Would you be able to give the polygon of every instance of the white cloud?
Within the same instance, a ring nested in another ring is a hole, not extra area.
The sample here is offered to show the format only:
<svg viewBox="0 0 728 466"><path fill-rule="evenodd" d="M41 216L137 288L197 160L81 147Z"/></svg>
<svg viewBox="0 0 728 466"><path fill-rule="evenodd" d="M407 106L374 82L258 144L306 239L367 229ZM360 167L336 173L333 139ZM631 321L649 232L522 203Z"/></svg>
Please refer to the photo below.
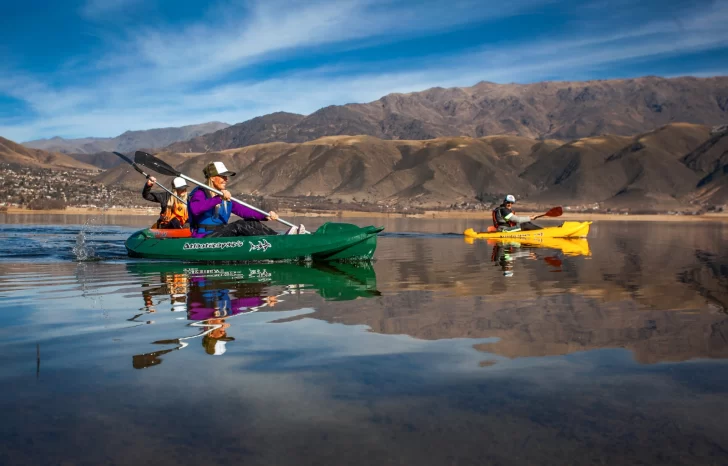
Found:
<svg viewBox="0 0 728 466"><path fill-rule="evenodd" d="M114 38L115 50L87 68L76 68L87 85L51 86L52 79L16 73L0 79L0 92L25 101L38 116L29 123L0 122L0 135L16 140L62 135L71 137L116 135L126 130L181 125L216 120L234 123L276 110L309 113L325 105L372 101L390 92L411 92L435 86L468 86L482 80L501 82L529 82L556 76L571 76L580 71L588 75L590 71L614 63L728 47L728 32L723 26L728 14L725 4L715 3L712 8L681 18L680 22L655 20L637 28L626 26L604 35L586 32L538 42L487 47L473 52L391 61L381 60L368 66L339 64L313 69L305 69L265 79L230 79L229 74L253 63L305 55L309 49L323 45L349 48L391 37L392 31L409 36L495 16L513 14L538 2L514 2L501 9L493 7L475 8L466 2L425 2L412 11L402 2L391 4L376 0L273 2L229 3L212 10L198 22L179 29L168 26L137 28ZM215 84L222 76L232 82ZM128 3L118 0L112 3L120 7Z"/></svg>

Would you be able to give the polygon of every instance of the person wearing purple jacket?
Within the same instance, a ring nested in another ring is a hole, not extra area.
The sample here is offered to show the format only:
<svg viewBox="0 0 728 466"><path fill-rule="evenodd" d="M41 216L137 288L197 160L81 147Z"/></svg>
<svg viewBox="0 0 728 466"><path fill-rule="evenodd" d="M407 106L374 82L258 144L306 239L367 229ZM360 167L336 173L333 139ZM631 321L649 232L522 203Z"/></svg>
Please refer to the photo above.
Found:
<svg viewBox="0 0 728 466"><path fill-rule="evenodd" d="M197 187L189 195L189 213L192 236L197 238L210 237L254 236L279 234L274 230L260 221L278 220L278 215L272 211L267 216L231 200L231 194L226 189L227 181L229 177L235 176L235 172L229 171L222 162L211 162L203 170L208 186L222 192L222 197L201 187ZM232 213L243 219L231 223L228 222Z"/></svg>

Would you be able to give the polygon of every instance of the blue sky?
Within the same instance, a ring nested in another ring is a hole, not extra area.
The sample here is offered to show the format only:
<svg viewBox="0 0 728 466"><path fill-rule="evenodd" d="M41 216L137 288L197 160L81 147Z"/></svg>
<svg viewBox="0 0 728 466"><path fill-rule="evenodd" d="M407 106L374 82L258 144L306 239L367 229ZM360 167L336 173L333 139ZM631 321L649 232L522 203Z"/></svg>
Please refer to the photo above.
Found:
<svg viewBox="0 0 728 466"><path fill-rule="evenodd" d="M440 0L233 0L205 2L192 0L27 0L5 3L0 21L0 136L19 141L48 137L109 137L131 130L184 125L216 120L232 124L278 110L307 114L328 105L371 101L392 92L412 92L436 86L469 86L481 81L528 83L545 80L586 80L654 75L667 76L711 76L728 74L728 1L611 0L512 0L508 1Z"/></svg>

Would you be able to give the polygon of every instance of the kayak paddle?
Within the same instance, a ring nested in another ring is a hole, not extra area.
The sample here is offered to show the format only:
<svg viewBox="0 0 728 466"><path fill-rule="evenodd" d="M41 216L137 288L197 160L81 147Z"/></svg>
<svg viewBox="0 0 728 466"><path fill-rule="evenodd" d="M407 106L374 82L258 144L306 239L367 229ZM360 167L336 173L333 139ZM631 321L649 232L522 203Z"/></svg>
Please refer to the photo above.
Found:
<svg viewBox="0 0 728 466"><path fill-rule="evenodd" d="M180 177L201 187L222 196L222 192L215 189L202 182L193 179L181 173L165 162L158 158L148 153L141 151L136 151L135 156L136 163L144 166L158 173L170 176L175 176ZM231 200L236 202L268 217L269 213L235 198L231 197ZM295 225L282 219L278 218L277 221L293 228Z"/></svg>
<svg viewBox="0 0 728 466"><path fill-rule="evenodd" d="M560 206L549 209L545 214L544 214L533 217L533 221L534 220L541 217L558 217L562 215L563 214L563 210L561 206Z"/></svg>
<svg viewBox="0 0 728 466"><path fill-rule="evenodd" d="M146 173L133 161L124 155L118 152L112 152L121 158L129 164L138 172L144 176L148 179L151 177ZM156 184L171 195L178 199L178 200L186 205L187 203L182 199L157 181L155 181Z"/></svg>
<svg viewBox="0 0 728 466"><path fill-rule="evenodd" d="M542 217L557 217L563 215L563 210L561 206L560 206L549 209L545 214L538 215L532 218L532 220ZM497 232L497 228L493 226L489 226L486 231L489 233L493 232Z"/></svg>

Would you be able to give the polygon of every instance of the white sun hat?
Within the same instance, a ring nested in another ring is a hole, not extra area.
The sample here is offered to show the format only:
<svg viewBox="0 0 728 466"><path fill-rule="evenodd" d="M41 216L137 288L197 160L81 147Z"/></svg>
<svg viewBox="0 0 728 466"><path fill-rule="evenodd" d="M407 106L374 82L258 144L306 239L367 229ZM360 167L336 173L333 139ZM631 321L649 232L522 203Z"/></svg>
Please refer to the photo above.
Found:
<svg viewBox="0 0 728 466"><path fill-rule="evenodd" d="M227 169L223 162L216 161L211 163L207 165L203 171L204 175L209 178L215 176L235 176L236 173L231 171Z"/></svg>

